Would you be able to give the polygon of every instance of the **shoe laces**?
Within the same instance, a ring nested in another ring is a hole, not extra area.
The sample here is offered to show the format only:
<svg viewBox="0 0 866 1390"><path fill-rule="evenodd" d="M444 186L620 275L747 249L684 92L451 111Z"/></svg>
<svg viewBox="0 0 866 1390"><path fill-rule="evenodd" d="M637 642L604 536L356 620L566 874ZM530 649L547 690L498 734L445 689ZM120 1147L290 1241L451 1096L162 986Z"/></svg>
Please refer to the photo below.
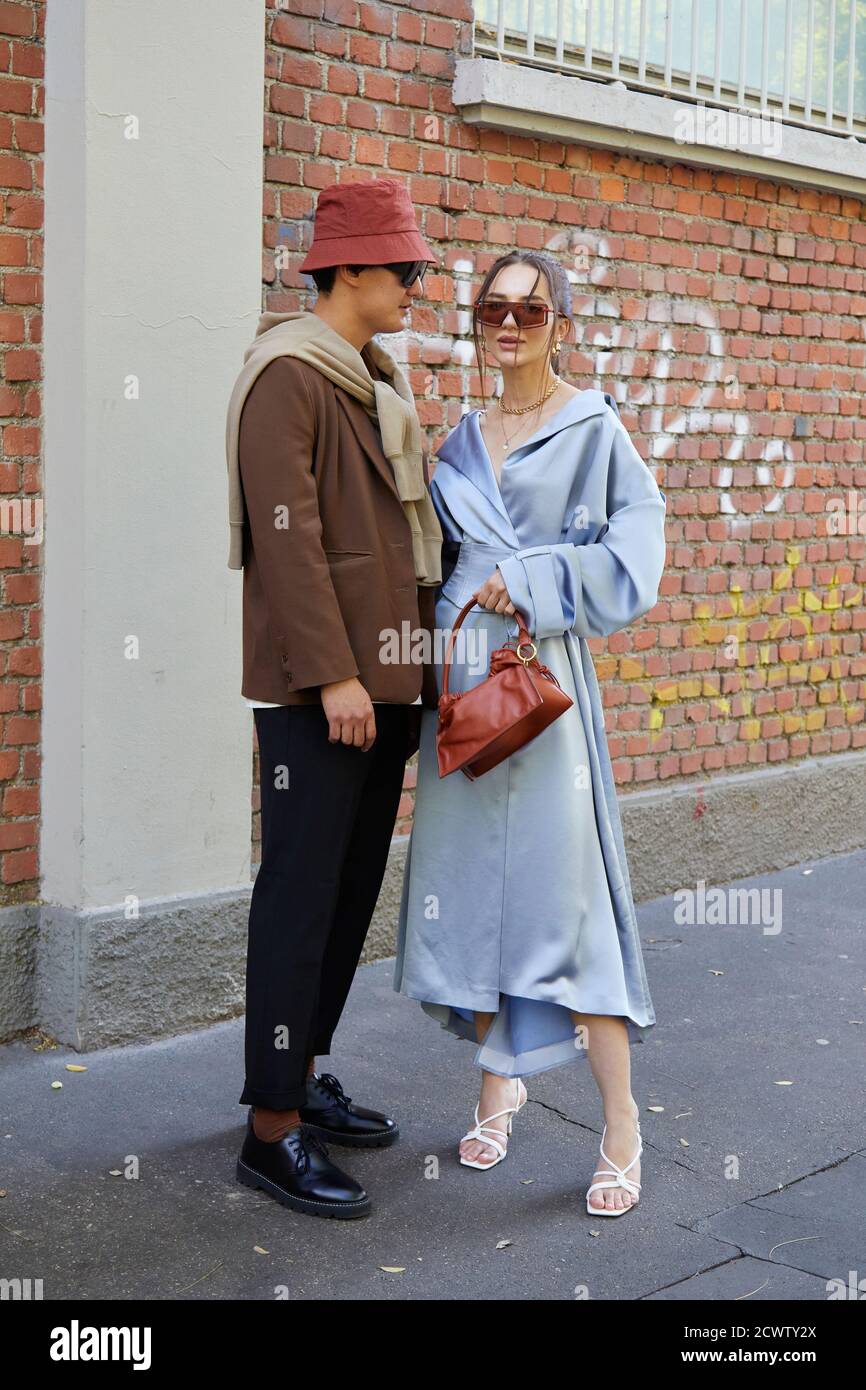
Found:
<svg viewBox="0 0 866 1390"><path fill-rule="evenodd" d="M341 1084L335 1075L328 1073L318 1074L318 1081L333 1097L338 1103L342 1103L348 1106L351 1104L351 1098L346 1095Z"/></svg>
<svg viewBox="0 0 866 1390"><path fill-rule="evenodd" d="M300 1131L297 1137L298 1157L298 1165L299 1171L304 1172L308 1171L310 1166L310 1150L317 1150L324 1158L329 1158L328 1150L315 1134L301 1127Z"/></svg>

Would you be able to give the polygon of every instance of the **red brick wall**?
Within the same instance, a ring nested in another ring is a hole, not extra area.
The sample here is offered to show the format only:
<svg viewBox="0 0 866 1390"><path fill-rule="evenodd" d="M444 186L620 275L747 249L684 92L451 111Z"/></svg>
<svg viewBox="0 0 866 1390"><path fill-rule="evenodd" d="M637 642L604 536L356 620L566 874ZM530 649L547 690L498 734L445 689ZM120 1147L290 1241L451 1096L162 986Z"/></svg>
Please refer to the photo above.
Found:
<svg viewBox="0 0 866 1390"><path fill-rule="evenodd" d="M41 438L43 197L44 31L45 10L41 0L0 5L0 301L0 503L42 499ZM38 856L41 678L41 546L24 543L35 513L25 511L19 522L8 508L0 522L0 841L0 904L35 900L39 895Z"/></svg>
<svg viewBox="0 0 866 1390"><path fill-rule="evenodd" d="M414 312L410 373L432 448L460 418L466 371L451 361L450 343L458 329L453 263L470 258L477 278L506 247L547 248L578 272L573 297L578 339L563 372L577 387L599 386L616 396L624 423L667 496L668 561L658 605L632 629L590 642L602 687L615 775L624 788L866 747L863 583L866 512L864 445L866 221L861 200L683 164L671 167L609 151L468 127L450 102L454 60L471 53L471 7L467 0L366 4L348 0L291 0L291 16L268 0L265 113L264 295L267 308L287 310L307 304L310 290L295 268L307 243L317 191L328 183L389 175L407 181L425 236L442 250L442 271L426 278L427 297ZM862 533L827 534L827 501L859 498ZM409 782L400 813L411 813Z"/></svg>

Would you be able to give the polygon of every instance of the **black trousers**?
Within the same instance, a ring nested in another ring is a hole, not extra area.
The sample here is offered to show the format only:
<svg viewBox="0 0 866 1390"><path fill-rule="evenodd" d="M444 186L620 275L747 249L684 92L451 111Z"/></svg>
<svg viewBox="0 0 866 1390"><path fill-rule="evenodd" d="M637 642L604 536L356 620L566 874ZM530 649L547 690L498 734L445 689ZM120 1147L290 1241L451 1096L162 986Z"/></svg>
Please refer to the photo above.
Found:
<svg viewBox="0 0 866 1390"><path fill-rule="evenodd" d="M245 1039L245 1083L239 1102L274 1109L293 1109L306 1103L306 1076L309 1057L327 1055L347 997L382 884L399 803L410 741L411 706L375 705L377 736L369 752L328 741L328 720L321 704L254 709L260 760L262 859L253 887L248 932Z"/></svg>

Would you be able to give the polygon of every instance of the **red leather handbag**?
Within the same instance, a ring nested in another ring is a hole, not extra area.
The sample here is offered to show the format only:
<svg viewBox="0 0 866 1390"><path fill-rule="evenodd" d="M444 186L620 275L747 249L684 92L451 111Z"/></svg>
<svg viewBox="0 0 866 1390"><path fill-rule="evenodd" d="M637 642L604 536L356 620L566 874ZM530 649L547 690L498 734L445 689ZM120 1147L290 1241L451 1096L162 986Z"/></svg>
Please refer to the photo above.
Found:
<svg viewBox="0 0 866 1390"><path fill-rule="evenodd" d="M456 635L466 615L475 604L474 596L461 610L452 628L444 660L442 690L438 703L439 718L436 740L440 779L460 768L471 781L490 770L533 739L573 704L548 667L537 660L537 648L530 638L523 615L518 609L516 616L519 629L517 642L504 644L492 653L488 677L467 691L451 693L448 688L451 657ZM522 655L524 648L531 648L531 656Z"/></svg>

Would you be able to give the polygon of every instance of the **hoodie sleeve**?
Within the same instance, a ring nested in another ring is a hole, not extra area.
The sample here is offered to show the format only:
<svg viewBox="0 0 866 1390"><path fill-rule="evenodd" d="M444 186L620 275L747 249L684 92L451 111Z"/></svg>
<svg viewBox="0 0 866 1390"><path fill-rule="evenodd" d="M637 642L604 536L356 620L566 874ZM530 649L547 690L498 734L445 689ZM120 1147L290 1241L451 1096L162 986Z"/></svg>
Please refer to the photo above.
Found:
<svg viewBox="0 0 866 1390"><path fill-rule="evenodd" d="M265 599L269 631L277 643L289 692L357 676L359 671L345 627L322 543L322 525L313 466L317 430L315 405L299 363L283 355L270 362L255 380L244 403L239 430L239 464L251 541Z"/></svg>
<svg viewBox="0 0 866 1390"><path fill-rule="evenodd" d="M530 635L540 638L572 632L581 637L605 636L627 626L655 605L666 554L664 528L666 501L647 465L642 460L617 414L610 440L607 483L608 520L594 543L545 545L523 548L498 565L512 602L527 616ZM593 466L604 466L600 459Z"/></svg>

